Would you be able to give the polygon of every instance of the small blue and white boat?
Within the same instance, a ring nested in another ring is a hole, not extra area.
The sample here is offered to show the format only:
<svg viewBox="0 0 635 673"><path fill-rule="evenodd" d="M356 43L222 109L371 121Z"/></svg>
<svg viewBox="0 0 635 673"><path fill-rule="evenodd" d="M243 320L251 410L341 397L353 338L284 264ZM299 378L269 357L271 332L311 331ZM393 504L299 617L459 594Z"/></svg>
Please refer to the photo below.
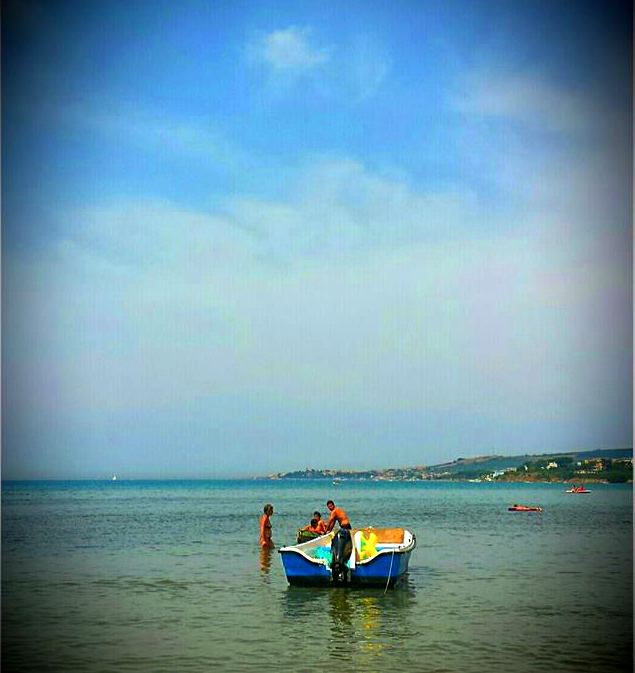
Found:
<svg viewBox="0 0 635 673"><path fill-rule="evenodd" d="M393 586L407 573L410 556L416 545L416 539L413 533L403 528L368 528L362 529L332 531L327 534L303 543L282 547L279 551L287 579L291 585L314 586L373 586L384 587Z"/></svg>

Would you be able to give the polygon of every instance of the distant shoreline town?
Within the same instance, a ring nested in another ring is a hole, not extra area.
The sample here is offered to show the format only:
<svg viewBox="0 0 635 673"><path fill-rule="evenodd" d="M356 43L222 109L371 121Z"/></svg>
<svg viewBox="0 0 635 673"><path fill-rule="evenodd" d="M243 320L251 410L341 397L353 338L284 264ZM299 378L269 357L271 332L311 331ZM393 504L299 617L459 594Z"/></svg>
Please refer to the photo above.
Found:
<svg viewBox="0 0 635 673"><path fill-rule="evenodd" d="M451 462L437 465L365 470L321 469L310 468L267 475L268 479L276 480L287 479L322 479L336 482L353 480L392 481L431 481L435 480L481 482L565 482L588 483L632 483L633 477L632 452L632 448L548 454L515 456L481 456L473 458L459 458Z"/></svg>

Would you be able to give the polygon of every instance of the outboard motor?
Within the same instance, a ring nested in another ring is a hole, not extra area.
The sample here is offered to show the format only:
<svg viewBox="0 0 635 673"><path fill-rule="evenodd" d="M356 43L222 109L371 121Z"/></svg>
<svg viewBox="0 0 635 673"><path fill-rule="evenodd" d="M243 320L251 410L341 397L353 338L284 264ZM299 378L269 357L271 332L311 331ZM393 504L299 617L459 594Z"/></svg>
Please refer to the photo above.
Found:
<svg viewBox="0 0 635 673"><path fill-rule="evenodd" d="M340 528L333 538L331 545L331 553L332 557L331 564L331 570L333 582L338 584L346 582L348 579L349 570L346 565L351 555L353 547L351 535L349 530Z"/></svg>

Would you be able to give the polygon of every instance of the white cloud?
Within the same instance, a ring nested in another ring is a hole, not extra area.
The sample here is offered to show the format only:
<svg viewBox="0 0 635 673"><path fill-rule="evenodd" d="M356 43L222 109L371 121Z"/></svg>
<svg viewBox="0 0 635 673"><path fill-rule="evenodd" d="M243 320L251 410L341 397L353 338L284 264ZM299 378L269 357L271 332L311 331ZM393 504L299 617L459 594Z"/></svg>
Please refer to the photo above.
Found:
<svg viewBox="0 0 635 673"><path fill-rule="evenodd" d="M200 116L176 116L128 105L109 105L104 102L98 104L92 103L71 102L62 104L52 104L45 112L46 119L66 127L74 132L79 129L97 134L108 139L115 151L119 147L156 152L168 157L185 157L198 162L232 169L243 168L250 162L246 153L215 124L209 118Z"/></svg>
<svg viewBox="0 0 635 673"><path fill-rule="evenodd" d="M573 91L558 87L537 75L525 73L503 74L491 71L479 71L468 74L463 80L461 93L455 94L454 103L457 109L466 115L474 115L481 118L490 118L515 121L530 126L558 132L572 132L587 131L592 127L597 111L590 100Z"/></svg>
<svg viewBox="0 0 635 673"><path fill-rule="evenodd" d="M21 331L14 326L5 348L21 363L26 398L34 405L57 406L63 410L161 407L208 397L262 396L282 404L300 400L309 405L342 405L350 409L404 410L420 408L546 418L558 404L570 415L593 407L598 388L620 358L605 347L624 331L618 317L605 308L600 325L596 318L605 298L624 291L608 256L599 256L591 269L580 266L580 239L551 250L545 225L536 219L522 229L504 231L491 226L470 200L457 195L419 193L404 182L373 174L354 161L322 161L307 170L285 200L266 202L250 199L235 200L224 213L207 214L187 211L168 203L119 205L72 214L77 233L58 248L56 255L8 273L31 298L18 304L30 307Z"/></svg>
<svg viewBox="0 0 635 673"><path fill-rule="evenodd" d="M450 239L468 231L476 209L470 193L438 192L421 193L415 190L405 181L369 172L361 163L344 159L325 159L316 162L306 168L291 187L286 202L273 202L241 197L235 199L227 206L232 219L245 230L259 232L263 249L268 255L282 258L321 255L325 253L345 254L381 247L392 247L415 243L424 239Z"/></svg>
<svg viewBox="0 0 635 673"><path fill-rule="evenodd" d="M305 82L310 82L314 93L326 99L335 99L348 104L359 104L376 94L385 82L390 71L391 62L380 43L368 35L360 34L341 44L318 45L311 28L293 26L286 29L276 30L252 40L248 45L247 54L252 63L264 64L267 68L267 84L270 88L270 93L278 94L303 77Z"/></svg>
<svg viewBox="0 0 635 673"><path fill-rule="evenodd" d="M251 45L251 54L275 70L290 72L299 72L309 70L326 63L329 59L329 49L315 46L312 42L312 29L305 27L292 26L285 29L276 30L261 37L256 43Z"/></svg>
<svg viewBox="0 0 635 673"><path fill-rule="evenodd" d="M362 102L378 93L389 75L392 62L379 42L367 36L361 35L343 48L340 55L341 60L340 85L344 91L352 97L353 101L357 103Z"/></svg>
<svg viewBox="0 0 635 673"><path fill-rule="evenodd" d="M482 70L468 74L462 81L462 93L453 97L454 109L461 113L453 128L454 150L472 184L479 185L480 194L489 194L492 211L500 209L500 203L512 207L514 223L533 218L545 229L550 221L558 221L556 236L589 236L605 227L622 229L626 224L629 167L631 158L627 142L630 124L621 110L610 110L601 96L585 95L556 86L542 77L525 73L503 74L494 70Z"/></svg>
<svg viewBox="0 0 635 673"><path fill-rule="evenodd" d="M254 237L231 223L226 217L185 209L169 202L150 201L113 204L76 210L65 214L72 235L60 246L60 253L79 255L86 254L118 267L145 270L166 268L178 262L189 264L192 271L212 263L216 267L223 265L232 265L243 259L243 255L254 254Z"/></svg>

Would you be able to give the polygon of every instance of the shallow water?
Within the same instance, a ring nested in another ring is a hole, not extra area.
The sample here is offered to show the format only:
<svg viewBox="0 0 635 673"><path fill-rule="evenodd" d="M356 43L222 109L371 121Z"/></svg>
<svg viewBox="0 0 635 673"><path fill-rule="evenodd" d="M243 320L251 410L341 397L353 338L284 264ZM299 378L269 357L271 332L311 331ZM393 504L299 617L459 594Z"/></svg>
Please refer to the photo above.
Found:
<svg viewBox="0 0 635 673"><path fill-rule="evenodd" d="M568 495L563 485L344 482L337 487L328 482L209 481L193 482L119 482L3 482L2 506L2 656L4 671L276 671L290 666L293 670L517 672L534 671L623 671L632 669L632 486L594 485L592 495ZM261 552L258 546L258 518L266 501L274 504L273 533L277 547L294 541L295 532L330 496L346 509L355 525L402 525L416 532L418 542L407 577L395 590L308 589L288 587L277 552ZM508 513L507 506L517 502L544 506L544 513Z"/></svg>

